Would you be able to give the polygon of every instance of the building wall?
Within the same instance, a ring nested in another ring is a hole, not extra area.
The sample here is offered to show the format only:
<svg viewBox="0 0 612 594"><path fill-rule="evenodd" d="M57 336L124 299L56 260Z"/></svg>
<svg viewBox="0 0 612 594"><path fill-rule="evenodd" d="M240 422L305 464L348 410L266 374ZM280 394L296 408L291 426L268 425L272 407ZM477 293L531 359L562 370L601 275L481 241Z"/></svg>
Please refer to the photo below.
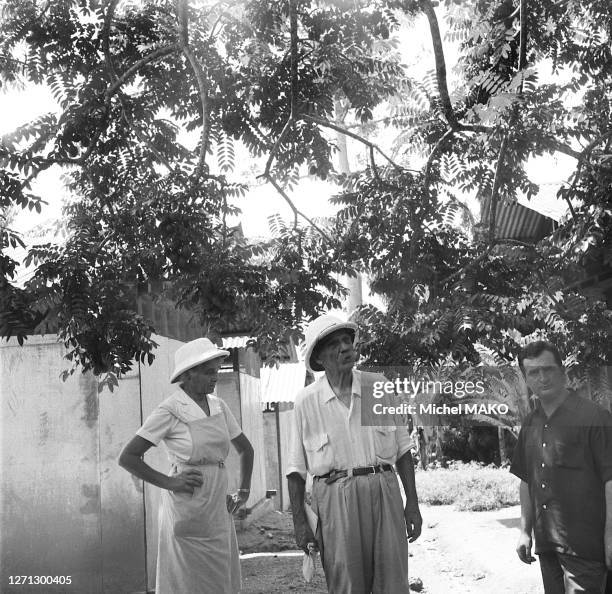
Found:
<svg viewBox="0 0 612 594"><path fill-rule="evenodd" d="M266 473L267 488L276 490L277 494L272 500L275 509L280 510L282 505L281 496L281 482L279 478L279 456L277 426L277 413L273 411L263 412L264 436L264 446Z"/></svg>
<svg viewBox="0 0 612 594"><path fill-rule="evenodd" d="M98 381L93 375L77 372L64 383L59 375L69 364L64 358L65 350L54 335L31 337L22 348L14 339L0 343L0 522L0 572L3 592L77 592L81 594L143 592L154 588L157 547L157 517L159 490L133 477L117 465L119 452L133 436L145 417L176 388L168 380L179 341L158 336L154 338L159 345L153 366L136 365L113 392L98 392ZM257 387L250 376L241 384L235 372L218 390L241 420L240 387L246 396L244 427L257 453L250 506L266 495L262 413L256 414ZM71 586L8 586L5 577L12 575L72 576ZM170 467L162 445L147 452L145 460L163 473ZM237 484L237 456L228 467L231 485Z"/></svg>
<svg viewBox="0 0 612 594"><path fill-rule="evenodd" d="M60 381L60 373L68 364L63 358L64 350L53 337L31 337L22 348L13 339L0 345L0 365L2 396L0 426L2 430L1 483L2 560L3 591L28 592L55 591L89 593L144 590L144 535L142 527L142 501L123 491L120 479L109 461L115 437L107 422L109 401L104 394L98 399L97 382L92 375L76 373L65 382ZM11 586L6 583L6 575L71 576L71 586ZM127 406L134 395L127 394L135 383L129 378L111 398ZM116 590L115 585L120 581L126 590Z"/></svg>
<svg viewBox="0 0 612 594"><path fill-rule="evenodd" d="M145 560L146 556L145 529L143 518L145 510L141 481L137 481L117 464L120 452L135 430L134 424L140 421L140 384L139 369L137 364L134 370L123 378L113 392L105 390L98 395L99 416L98 420L99 440L100 524L102 535L102 580L104 592L141 592L145 590L146 582ZM97 380L89 375L95 391Z"/></svg>
<svg viewBox="0 0 612 594"><path fill-rule="evenodd" d="M183 343L177 340L155 335L154 339L158 346L156 350L156 358L153 365L140 365L141 391L140 397L141 409L137 418L132 423L131 431L124 436L126 444L149 414L177 388L168 380L174 367L174 353ZM132 477L127 472L123 471L133 481L133 489L140 492L144 500L144 521L146 533L146 551L147 584L150 591L154 591L158 540L158 513L160 494L159 488ZM165 447L162 443L160 446L151 448L145 455L145 461L156 470L167 474L170 469L170 465Z"/></svg>
<svg viewBox="0 0 612 594"><path fill-rule="evenodd" d="M259 388L259 379L250 375L241 373L240 382L242 409L242 427L245 434L251 442L254 449L254 460L250 498L246 505L250 506L266 497L266 466L265 445L263 425L263 416Z"/></svg>
<svg viewBox="0 0 612 594"><path fill-rule="evenodd" d="M290 505L287 480L286 476L289 462L288 456L293 420L293 404L281 403L278 417L279 421L280 448L281 456L280 467L282 479L281 487L283 506L283 510L291 510Z"/></svg>

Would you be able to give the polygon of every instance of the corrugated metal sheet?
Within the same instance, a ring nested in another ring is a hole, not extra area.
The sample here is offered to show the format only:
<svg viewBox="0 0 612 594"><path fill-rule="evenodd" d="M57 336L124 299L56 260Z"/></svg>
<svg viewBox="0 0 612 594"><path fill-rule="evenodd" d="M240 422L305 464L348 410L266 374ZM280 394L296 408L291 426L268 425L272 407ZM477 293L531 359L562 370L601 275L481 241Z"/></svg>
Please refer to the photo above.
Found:
<svg viewBox="0 0 612 594"><path fill-rule="evenodd" d="M241 348L245 348L249 345L247 343L253 339L252 337L243 335L244 336L240 336L222 337L222 349Z"/></svg>
<svg viewBox="0 0 612 594"><path fill-rule="evenodd" d="M294 402L297 392L305 386L306 369L303 361L295 363L283 363L278 368L274 367L262 367L260 371L261 385L261 395L263 404L277 402Z"/></svg>
<svg viewBox="0 0 612 594"><path fill-rule="evenodd" d="M553 229L554 220L520 204L502 201L497 205L496 219L496 228L495 237L498 239L514 239L527 242L536 242L540 240L551 233ZM489 216L489 206L487 205L484 212L483 221L487 221Z"/></svg>

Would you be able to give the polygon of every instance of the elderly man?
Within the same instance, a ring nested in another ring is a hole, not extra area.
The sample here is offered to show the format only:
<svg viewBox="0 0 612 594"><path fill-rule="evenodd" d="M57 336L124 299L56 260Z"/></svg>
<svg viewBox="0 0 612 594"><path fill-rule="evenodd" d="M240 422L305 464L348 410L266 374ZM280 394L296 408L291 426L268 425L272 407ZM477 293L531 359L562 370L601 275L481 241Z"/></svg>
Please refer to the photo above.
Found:
<svg viewBox="0 0 612 594"><path fill-rule="evenodd" d="M549 342L539 341L526 346L519 356L519 364L527 385L538 398L535 410L527 416L521 429L510 472L520 478L521 530L516 551L522 562L531 564L532 532L535 532L535 551L538 555L546 594L579 593L602 594L605 588L606 568L612 569L612 415L599 405L568 391L561 357L557 348Z"/></svg>
<svg viewBox="0 0 612 594"><path fill-rule="evenodd" d="M360 396L372 388L373 382L386 379L380 375L353 370L356 354L353 345L356 325L326 314L314 320L306 331L306 365L312 371L325 371L325 375L301 391L295 399L294 424L287 472L296 540L299 547L306 551L315 538L307 522L304 510L305 479L308 471L313 476L312 507L317 516L316 543L320 551L329 592L336 594L400 594L409 592L407 569L408 556L406 533L412 543L420 535L422 523L415 486L413 460L409 449L411 442L406 426L362 426ZM406 501L404 509L393 463L404 486Z"/></svg>

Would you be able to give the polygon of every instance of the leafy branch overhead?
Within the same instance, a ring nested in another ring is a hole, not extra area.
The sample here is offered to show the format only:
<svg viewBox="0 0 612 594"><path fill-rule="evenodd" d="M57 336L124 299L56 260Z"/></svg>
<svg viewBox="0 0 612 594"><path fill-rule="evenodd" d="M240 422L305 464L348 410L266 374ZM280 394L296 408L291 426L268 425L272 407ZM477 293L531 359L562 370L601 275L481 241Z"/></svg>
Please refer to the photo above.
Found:
<svg viewBox="0 0 612 594"><path fill-rule="evenodd" d="M58 107L5 135L0 146L0 206L41 210L48 196L36 195L34 182L45 169L61 168L74 199L64 213L68 234L64 243L30 246L27 262L35 271L25 284L17 282L18 263L10 251L22 241L5 220L1 225L2 259L0 333L23 340L38 327L57 327L74 364L98 373L122 373L154 353L153 324L135 311L137 295L150 286L165 287L165 295L196 314L213 332L240 331L257 337L262 354L277 357L278 345L299 337L304 320L339 303L338 273L366 272L387 307L364 309L364 353L371 363L410 358L431 362L451 355L456 361L479 360L478 344L508 360L526 338L546 333L590 361L606 361L605 336L611 320L604 302L576 286L577 270L609 268L612 170L610 16L607 1L501 0L497 2L408 0L335 1L288 0L198 3L185 0L25 2L6 0L0 16L0 77L6 88L23 83L46 85ZM572 216L546 239L500 237L499 212L519 194L534 197L540 189L528 176L528 160L541 155L566 155L575 162L559 192ZM238 170L244 150L253 158L252 170L270 186L272 198L286 201L294 215L291 226L275 225L271 241L247 241L233 222L249 188ZM338 216L330 221L309 217L297 207L291 193L303 172L338 183ZM333 163L338 133L364 149L364 170L338 175ZM431 57L416 56L414 48L400 52L400 42L420 16L427 25ZM464 205L463 194L475 194L481 204L480 220ZM430 74L416 76L405 63L430 60ZM459 58L453 72L447 63L452 52ZM383 137L396 136L392 149Z"/></svg>

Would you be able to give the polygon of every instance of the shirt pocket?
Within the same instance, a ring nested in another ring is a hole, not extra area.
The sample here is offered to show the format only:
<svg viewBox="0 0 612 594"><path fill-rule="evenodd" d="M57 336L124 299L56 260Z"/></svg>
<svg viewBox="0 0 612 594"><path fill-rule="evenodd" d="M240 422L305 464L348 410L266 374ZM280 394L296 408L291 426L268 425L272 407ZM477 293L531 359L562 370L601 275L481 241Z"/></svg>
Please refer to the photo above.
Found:
<svg viewBox="0 0 612 594"><path fill-rule="evenodd" d="M396 426L388 426L386 427L374 427L373 435L374 445L377 462L383 461L388 462L394 460L397 455L397 451Z"/></svg>
<svg viewBox="0 0 612 594"><path fill-rule="evenodd" d="M584 449L580 441L554 440L554 457L553 461L555 466L567 468L573 468L578 469L583 467L585 463Z"/></svg>
<svg viewBox="0 0 612 594"><path fill-rule="evenodd" d="M316 433L304 437L304 446L308 460L309 469L312 474L317 475L324 474L333 469L333 455L331 446L329 441L329 437L327 433Z"/></svg>

